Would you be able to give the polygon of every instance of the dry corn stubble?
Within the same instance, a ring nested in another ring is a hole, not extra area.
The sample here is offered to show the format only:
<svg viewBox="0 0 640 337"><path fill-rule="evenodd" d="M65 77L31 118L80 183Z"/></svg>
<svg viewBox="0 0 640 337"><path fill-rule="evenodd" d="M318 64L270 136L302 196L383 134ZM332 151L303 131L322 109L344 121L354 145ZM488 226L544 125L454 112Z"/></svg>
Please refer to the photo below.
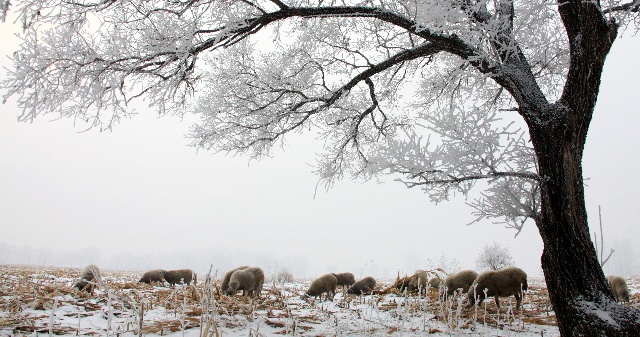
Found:
<svg viewBox="0 0 640 337"><path fill-rule="evenodd" d="M197 285L172 287L156 286L137 283L138 274L107 271L103 274L104 286L113 294L110 303L106 290L100 287L93 296L71 288L73 284L80 276L80 270L53 268L31 268L15 266L0 266L0 329L24 333L49 331L50 312L56 299L59 307L73 307L71 315L79 321L98 313L104 313L109 302L113 322L110 328L113 332L137 331L139 322L139 309L142 304L146 307L141 327L144 333L163 334L208 325L210 334L216 335L224 328L242 327L257 319L263 320L266 324L289 333L293 331L308 331L330 319L359 320L363 331L374 330L389 324L362 310L363 305L376 312L389 313L388 317L401 321L423 316L425 321L434 319L444 323L450 330L461 329L473 329L478 324L515 330L521 329L524 324L555 325L555 317L551 308L544 282L532 282L524 301L524 310L514 312L507 300L499 311L491 299L486 300L478 309L457 308L460 304L457 300L446 306L439 301L437 290L433 289L421 295L392 288L393 282L382 283L369 296L344 296L336 298L328 310L327 302L299 300L306 286L292 287L266 284L262 296L255 298L219 295L220 281L211 282L206 290L204 281ZM53 333L64 334L100 334L99 330L89 328L87 324L54 324L51 328ZM203 316L203 297L208 295L207 313ZM636 306L640 299L640 294L632 294L632 305ZM427 330L437 332L442 326L429 326L425 325ZM632 288L639 284L629 283Z"/></svg>

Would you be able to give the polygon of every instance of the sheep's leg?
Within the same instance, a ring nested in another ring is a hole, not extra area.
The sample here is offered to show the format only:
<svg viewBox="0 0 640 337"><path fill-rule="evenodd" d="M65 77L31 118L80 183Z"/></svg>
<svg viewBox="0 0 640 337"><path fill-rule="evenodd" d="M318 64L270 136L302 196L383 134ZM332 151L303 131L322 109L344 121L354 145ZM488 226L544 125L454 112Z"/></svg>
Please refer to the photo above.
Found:
<svg viewBox="0 0 640 337"><path fill-rule="evenodd" d="M495 297L494 295L495 302L498 308L500 308L499 297L497 294Z"/></svg>
<svg viewBox="0 0 640 337"><path fill-rule="evenodd" d="M520 310L522 301L522 297L520 293L516 293L515 295L517 303L516 304L516 309L519 310Z"/></svg>

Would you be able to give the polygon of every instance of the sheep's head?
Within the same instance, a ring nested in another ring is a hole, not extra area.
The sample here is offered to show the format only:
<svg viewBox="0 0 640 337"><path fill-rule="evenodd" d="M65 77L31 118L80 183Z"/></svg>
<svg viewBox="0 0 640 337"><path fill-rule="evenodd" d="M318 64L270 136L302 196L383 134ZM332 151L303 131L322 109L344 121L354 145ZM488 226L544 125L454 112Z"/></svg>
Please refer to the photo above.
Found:
<svg viewBox="0 0 640 337"><path fill-rule="evenodd" d="M89 283L84 280L80 280L73 286L79 290L83 290L88 284Z"/></svg>
<svg viewBox="0 0 640 337"><path fill-rule="evenodd" d="M477 283L474 283L469 289L467 296L468 303L467 307L469 308L475 305L477 297L479 300L483 294L481 293L483 292L478 293L476 289L477 287Z"/></svg>
<svg viewBox="0 0 640 337"><path fill-rule="evenodd" d="M308 297L313 297L321 295L321 292L320 292L316 289L313 287L311 288L304 294Z"/></svg>
<svg viewBox="0 0 640 337"><path fill-rule="evenodd" d="M76 288L81 291L84 291L88 293L93 293L95 286L89 282L85 280L80 280L73 286Z"/></svg>
<svg viewBox="0 0 640 337"><path fill-rule="evenodd" d="M621 298L623 302L630 302L630 295L628 290L624 290L626 291L623 291L620 297Z"/></svg>
<svg viewBox="0 0 640 337"><path fill-rule="evenodd" d="M235 294L239 288L239 286L240 286L238 281L233 281L231 282L230 282L226 291L226 294L229 296L235 295Z"/></svg>

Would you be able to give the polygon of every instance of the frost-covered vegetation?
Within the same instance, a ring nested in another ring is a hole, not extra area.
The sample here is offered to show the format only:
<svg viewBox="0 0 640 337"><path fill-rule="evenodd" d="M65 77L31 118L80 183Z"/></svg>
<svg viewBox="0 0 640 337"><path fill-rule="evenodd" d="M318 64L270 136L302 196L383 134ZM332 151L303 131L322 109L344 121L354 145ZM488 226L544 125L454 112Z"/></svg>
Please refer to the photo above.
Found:
<svg viewBox="0 0 640 337"><path fill-rule="evenodd" d="M81 276L81 270L46 267L0 266L0 335L28 335L34 332L46 334L69 335L112 335L131 336L138 335L141 329L145 335L167 335L172 333L189 336L273 336L280 335L313 336L334 335L338 336L421 335L448 336L452 334L466 336L495 336L498 331L501 336L555 336L559 334L543 279L530 279L529 290L525 296L522 311L515 310L513 297L498 310L492 301L485 301L481 306L467 309L463 296L454 297L447 301L442 300L435 289L422 294L382 290L392 288L393 280L379 280L375 290L368 295L356 296L338 292L333 300L302 298L311 280L282 283L274 282L266 283L260 297L226 296L220 290L221 281L214 270L210 278L199 274L197 285L169 287L138 282L142 273L136 272L103 271L102 281L105 287L97 287L93 295L74 289L73 285ZM627 278L632 295L629 305L638 306L640 302L640 278Z"/></svg>
<svg viewBox="0 0 640 337"><path fill-rule="evenodd" d="M489 269L490 270L497 270L505 267L512 266L515 264L513 259L508 249L503 247L499 244L494 242L491 246L485 245L483 249L480 254L476 260L476 267L481 270Z"/></svg>

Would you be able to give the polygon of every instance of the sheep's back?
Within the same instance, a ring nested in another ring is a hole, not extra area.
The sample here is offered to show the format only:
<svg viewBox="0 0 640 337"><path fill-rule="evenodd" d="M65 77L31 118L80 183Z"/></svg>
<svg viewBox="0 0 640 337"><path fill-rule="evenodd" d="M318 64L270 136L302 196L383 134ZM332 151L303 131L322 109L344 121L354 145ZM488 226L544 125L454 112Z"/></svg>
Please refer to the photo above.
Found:
<svg viewBox="0 0 640 337"><path fill-rule="evenodd" d="M318 278L312 282L307 293L308 295L313 296L318 296L325 292L334 292L337 286L338 281L334 274L327 274Z"/></svg>
<svg viewBox="0 0 640 337"><path fill-rule="evenodd" d="M253 273L247 269L238 270L233 273L230 279L229 285L236 282L239 284L239 288L235 290L253 290L255 287L256 281L255 277Z"/></svg>
<svg viewBox="0 0 640 337"><path fill-rule="evenodd" d="M153 270L145 272L139 281L140 282L144 283L159 282L163 282L164 280L164 274L162 270L156 269L158 270Z"/></svg>
<svg viewBox="0 0 640 337"><path fill-rule="evenodd" d="M264 282L265 277L264 273L262 269L258 267L249 267L251 268L243 269L253 274L254 278L256 284L263 284Z"/></svg>
<svg viewBox="0 0 640 337"><path fill-rule="evenodd" d="M100 270L96 265L92 264L86 267L83 271L81 279L88 281L92 281L93 279L101 277L100 276Z"/></svg>
<svg viewBox="0 0 640 337"><path fill-rule="evenodd" d="M478 273L472 270L464 270L457 273L448 276L445 280L445 285L447 288L449 293L454 293L457 289L462 288L462 291L466 293L469 289L478 276Z"/></svg>
<svg viewBox="0 0 640 337"><path fill-rule="evenodd" d="M369 292L374 289L376 284L376 280L372 277L368 276L354 283L347 291L347 293L352 294L363 294L361 293Z"/></svg>
<svg viewBox="0 0 640 337"><path fill-rule="evenodd" d="M224 277L221 286L221 291L226 292L227 289L230 281L230 279L233 273L238 270L242 270L250 267L248 266L241 266L227 272Z"/></svg>
<svg viewBox="0 0 640 337"><path fill-rule="evenodd" d="M186 284L190 283L192 281L193 277L193 271L189 269L182 269L178 270L168 270L165 276L166 281L170 283L171 284L178 284L182 282Z"/></svg>
<svg viewBox="0 0 640 337"><path fill-rule="evenodd" d="M509 267L494 271L490 271L480 274L476 279L477 286L476 291L477 293L481 293L487 288L487 296L492 296L496 295L501 296L510 296L521 292L522 289L526 289L527 287L526 273L517 267Z"/></svg>
<svg viewBox="0 0 640 337"><path fill-rule="evenodd" d="M338 286L347 285L351 285L355 283L355 277L352 273L346 272L344 273L339 273L337 274L333 273L332 275L336 277Z"/></svg>

